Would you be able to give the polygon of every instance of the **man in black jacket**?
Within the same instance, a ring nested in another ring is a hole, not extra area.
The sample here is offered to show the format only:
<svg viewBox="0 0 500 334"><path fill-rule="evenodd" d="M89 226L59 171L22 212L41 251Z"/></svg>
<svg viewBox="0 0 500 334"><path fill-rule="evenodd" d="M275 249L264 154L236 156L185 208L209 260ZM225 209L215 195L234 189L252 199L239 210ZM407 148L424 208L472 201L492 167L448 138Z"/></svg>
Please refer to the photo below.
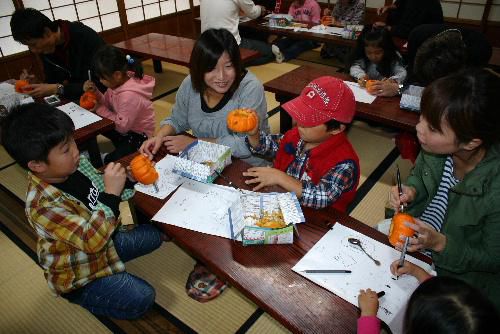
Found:
<svg viewBox="0 0 500 334"><path fill-rule="evenodd" d="M57 94L65 98L72 100L78 99L83 92L83 84L88 78L88 71L91 67L93 55L98 48L105 44L103 40L95 31L79 22L72 22L61 20L52 21L42 13L34 9L29 8L16 10L13 14L10 23L13 39L29 47L30 51L40 56L43 63L45 78L44 83L32 84L28 88L33 88L28 93L34 97L42 97ZM23 70L24 76L28 75L27 71Z"/></svg>
<svg viewBox="0 0 500 334"><path fill-rule="evenodd" d="M422 24L436 24L443 23L443 13L440 1L438 0L397 0L391 5L382 7L377 10L378 16L388 12L386 22L375 22L374 26L387 26L387 29L390 30L392 35L400 38L407 39L411 31L416 27Z"/></svg>

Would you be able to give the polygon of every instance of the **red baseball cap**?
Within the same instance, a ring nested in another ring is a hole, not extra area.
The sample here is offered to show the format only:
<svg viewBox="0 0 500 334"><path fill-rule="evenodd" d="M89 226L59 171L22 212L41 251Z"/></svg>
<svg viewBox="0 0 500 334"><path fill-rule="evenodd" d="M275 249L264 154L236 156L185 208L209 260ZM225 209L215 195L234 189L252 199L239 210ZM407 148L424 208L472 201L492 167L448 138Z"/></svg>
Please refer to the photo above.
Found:
<svg viewBox="0 0 500 334"><path fill-rule="evenodd" d="M302 91L298 97L286 103L282 106L299 124L307 127L317 126L333 119L339 122L348 124L351 123L355 113L355 100L354 95L350 88L341 80L337 78L329 76L324 76L316 79L309 83Z"/></svg>

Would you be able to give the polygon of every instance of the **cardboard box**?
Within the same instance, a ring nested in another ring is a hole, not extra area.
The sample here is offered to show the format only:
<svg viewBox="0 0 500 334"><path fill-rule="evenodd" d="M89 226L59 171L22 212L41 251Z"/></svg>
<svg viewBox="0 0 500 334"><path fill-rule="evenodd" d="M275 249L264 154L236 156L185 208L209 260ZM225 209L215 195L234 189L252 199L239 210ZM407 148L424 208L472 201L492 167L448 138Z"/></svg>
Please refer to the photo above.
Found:
<svg viewBox="0 0 500 334"><path fill-rule="evenodd" d="M177 156L174 165L173 172L182 176L202 182L207 183L213 183L214 179L218 176L227 165L231 164L231 149L226 146L200 140L196 140Z"/></svg>

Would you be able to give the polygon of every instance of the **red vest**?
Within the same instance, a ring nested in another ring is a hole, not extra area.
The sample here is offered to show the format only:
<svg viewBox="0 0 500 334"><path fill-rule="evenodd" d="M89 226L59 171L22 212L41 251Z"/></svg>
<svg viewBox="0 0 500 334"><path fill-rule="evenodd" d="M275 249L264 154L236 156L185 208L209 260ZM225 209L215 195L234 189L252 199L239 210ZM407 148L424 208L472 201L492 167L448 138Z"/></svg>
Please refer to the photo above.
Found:
<svg viewBox="0 0 500 334"><path fill-rule="evenodd" d="M349 204L355 197L360 175L359 159L355 151L345 135L345 131L334 135L316 147L310 150L308 160L305 162L306 166L304 170L311 179L314 184L318 184L322 177L332 168L343 161L350 160L354 161L356 168L354 172L355 182L352 188L341 195L331 206L340 211L345 212ZM287 132L281 141L274 163L274 167L285 172L290 164L294 161L298 143L300 139L297 126Z"/></svg>

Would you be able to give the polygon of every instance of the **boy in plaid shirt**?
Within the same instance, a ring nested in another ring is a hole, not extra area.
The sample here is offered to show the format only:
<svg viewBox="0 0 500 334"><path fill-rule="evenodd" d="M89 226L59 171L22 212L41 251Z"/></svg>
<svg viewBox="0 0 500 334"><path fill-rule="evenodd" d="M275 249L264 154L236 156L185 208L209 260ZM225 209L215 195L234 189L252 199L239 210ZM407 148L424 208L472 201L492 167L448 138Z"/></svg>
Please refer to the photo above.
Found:
<svg viewBox="0 0 500 334"><path fill-rule="evenodd" d="M23 167L28 169L28 188L26 204L26 216L38 235L37 253L50 289L55 296L59 295L95 314L130 320L142 316L154 302L155 294L153 287L143 280L126 272L124 262L150 252L159 247L162 241L160 233L153 225L144 224L126 232L120 230L119 203L133 196L133 189L124 189L126 182L126 170L118 163L109 163L101 176L84 156L79 157L79 151L73 138L74 126L72 120L63 112L51 106L33 103L24 105L13 111L2 121L2 143L10 155Z"/></svg>
<svg viewBox="0 0 500 334"><path fill-rule="evenodd" d="M248 177L247 184L256 184L254 191L266 186L277 185L296 194L303 206L317 208L333 207L344 212L355 195L359 180L359 160L344 131L355 115L355 100L352 91L342 80L325 76L314 80L303 89L300 96L284 104L282 108L289 113L297 125L285 134L267 134L260 132L258 126L252 131L248 133L247 142L253 153L272 155L275 159L273 168L263 167L252 167L242 174Z"/></svg>

